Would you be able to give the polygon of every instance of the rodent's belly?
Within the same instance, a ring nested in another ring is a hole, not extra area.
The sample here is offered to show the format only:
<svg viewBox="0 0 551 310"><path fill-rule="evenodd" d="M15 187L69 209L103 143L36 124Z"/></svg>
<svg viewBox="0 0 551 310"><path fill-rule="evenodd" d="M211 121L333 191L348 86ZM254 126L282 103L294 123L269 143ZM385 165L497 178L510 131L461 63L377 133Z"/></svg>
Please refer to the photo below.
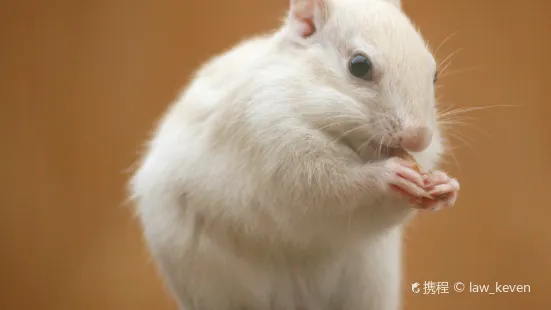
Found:
<svg viewBox="0 0 551 310"><path fill-rule="evenodd" d="M186 273L186 277L190 276L201 281L201 289L197 291L199 282L192 281L196 284L185 290L186 299L195 299L199 301L197 310L207 309L212 310L220 309L237 310L341 310L342 306L338 301L347 299L342 297L343 293L350 294L350 291L343 290L347 281L342 278L343 268L335 263L325 264L314 267L305 262L300 266L290 266L280 262L269 265L263 262L261 266L250 260L242 260L238 262L226 256L226 268L221 268L222 264L210 265L203 265L190 274ZM212 296L219 296L213 299ZM228 304L232 305L229 309Z"/></svg>
<svg viewBox="0 0 551 310"><path fill-rule="evenodd" d="M331 300L335 298L338 294L337 281L329 278L327 274L322 277L311 277L313 276L297 273L283 272L277 278L276 285L270 293L274 297L269 308L271 310L289 309L296 310L339 310L338 305L331 304Z"/></svg>
<svg viewBox="0 0 551 310"><path fill-rule="evenodd" d="M211 304L206 296L218 295L222 300L231 301L231 310L336 310L341 310L331 303L339 293L340 279L338 279L338 270L329 266L326 272L314 273L299 268L288 267L281 265L266 266L263 270L257 270L253 265L251 269L245 267L248 263L235 268L226 269L225 279L211 279L209 283L204 283L205 291L201 292L202 300L207 303L205 309L220 309L221 304ZM224 282L232 285L224 287Z"/></svg>

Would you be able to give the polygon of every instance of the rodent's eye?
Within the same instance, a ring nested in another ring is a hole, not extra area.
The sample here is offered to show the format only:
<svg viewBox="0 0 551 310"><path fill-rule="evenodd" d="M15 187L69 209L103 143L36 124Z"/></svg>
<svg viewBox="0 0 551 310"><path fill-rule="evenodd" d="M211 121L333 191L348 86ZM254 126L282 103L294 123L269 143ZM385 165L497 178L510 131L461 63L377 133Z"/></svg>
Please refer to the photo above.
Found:
<svg viewBox="0 0 551 310"><path fill-rule="evenodd" d="M359 78L370 81L373 77L373 67L371 61L366 57L359 54L352 57L349 64L349 70L352 75Z"/></svg>
<svg viewBox="0 0 551 310"><path fill-rule="evenodd" d="M436 84L438 77L438 71L436 71L434 75L433 82L434 83Z"/></svg>

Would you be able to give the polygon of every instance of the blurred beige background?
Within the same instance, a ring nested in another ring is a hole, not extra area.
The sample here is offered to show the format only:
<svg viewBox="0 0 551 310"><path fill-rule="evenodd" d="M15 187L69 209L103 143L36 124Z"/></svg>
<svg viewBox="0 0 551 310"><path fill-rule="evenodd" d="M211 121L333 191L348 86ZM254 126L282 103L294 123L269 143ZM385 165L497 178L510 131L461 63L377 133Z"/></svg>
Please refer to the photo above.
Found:
<svg viewBox="0 0 551 310"><path fill-rule="evenodd" d="M142 243L138 228L124 203L127 174L152 126L200 62L248 35L274 28L287 6L287 0L189 1L185 0L35 1L1 0L0 5L0 135L2 143L0 167L0 310L177 309L160 281ZM548 196L551 184L551 75L551 18L551 2L543 0L463 1L405 0L405 8L435 49L453 33L436 54L440 61L459 49L446 73L441 75L439 92L443 108L451 104L463 108L492 105L523 105L519 108L493 108L465 114L475 126L456 127L456 151L444 168L461 180L462 190L456 208L441 213L423 215L415 220L407 236L405 295L407 310L452 309L551 309L551 204ZM417 281L472 281L478 284L529 284L531 293L413 295L408 284Z"/></svg>

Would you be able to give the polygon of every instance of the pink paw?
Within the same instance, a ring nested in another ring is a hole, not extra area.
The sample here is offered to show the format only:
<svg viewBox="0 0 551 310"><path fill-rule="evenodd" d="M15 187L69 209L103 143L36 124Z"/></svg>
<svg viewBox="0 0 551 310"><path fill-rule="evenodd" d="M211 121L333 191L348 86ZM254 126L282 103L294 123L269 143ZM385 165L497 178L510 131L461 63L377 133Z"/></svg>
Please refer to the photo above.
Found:
<svg viewBox="0 0 551 310"><path fill-rule="evenodd" d="M456 179L451 178L443 172L438 171L427 174L422 174L414 170L413 164L399 158L391 158L385 162L385 166L390 172L390 176L389 183L392 188L404 196L412 204L419 209L435 211L445 207L450 207L454 205L460 188L459 183Z"/></svg>
<svg viewBox="0 0 551 310"><path fill-rule="evenodd" d="M413 203L419 202L423 199L432 199L432 197L425 189L425 177L420 173L414 170L413 164L409 162L396 157L388 159L385 163L385 167L390 174L388 182L393 189L399 192Z"/></svg>
<svg viewBox="0 0 551 310"><path fill-rule="evenodd" d="M447 207L451 207L455 204L460 186L458 180L450 177L445 173L440 171L436 171L426 176L425 187L426 190L435 200L427 200L422 202L423 209L427 209L435 211Z"/></svg>

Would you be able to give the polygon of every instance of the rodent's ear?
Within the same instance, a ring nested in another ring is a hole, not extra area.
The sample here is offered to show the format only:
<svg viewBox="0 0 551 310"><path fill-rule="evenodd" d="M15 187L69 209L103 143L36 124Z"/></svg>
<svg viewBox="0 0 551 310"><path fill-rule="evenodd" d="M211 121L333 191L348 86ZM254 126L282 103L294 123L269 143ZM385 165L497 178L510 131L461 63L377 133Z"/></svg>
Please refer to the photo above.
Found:
<svg viewBox="0 0 551 310"><path fill-rule="evenodd" d="M288 25L294 33L304 38L309 37L320 29L327 19L329 11L329 2L332 0L290 0L290 9L288 19Z"/></svg>

